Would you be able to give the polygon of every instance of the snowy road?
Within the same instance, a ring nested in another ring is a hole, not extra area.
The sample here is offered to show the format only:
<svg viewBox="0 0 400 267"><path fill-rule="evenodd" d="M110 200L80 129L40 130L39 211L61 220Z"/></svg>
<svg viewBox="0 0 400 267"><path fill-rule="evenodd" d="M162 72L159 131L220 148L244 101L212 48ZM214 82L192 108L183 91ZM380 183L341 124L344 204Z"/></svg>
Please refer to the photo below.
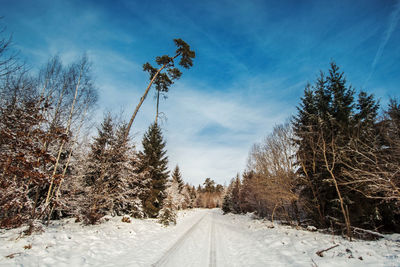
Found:
<svg viewBox="0 0 400 267"><path fill-rule="evenodd" d="M238 223L229 216L223 216L219 210L209 210L204 212L200 218L195 218L193 225L180 236L177 240L152 266L240 266L310 266L311 262L311 258L301 261L304 255L297 255L296 250L292 247L289 252L281 249L273 250L282 247L282 243L275 239L266 240L264 239L259 240L252 229L244 228L242 223Z"/></svg>
<svg viewBox="0 0 400 267"><path fill-rule="evenodd" d="M146 220L132 219L131 223L121 222L121 217L109 217L102 224L93 226L83 226L70 220L54 222L42 233L19 239L20 230L0 230L0 266L158 266L220 266L320 266L391 266L400 267L400 235L391 236L395 241L386 240L372 241L358 241L350 242L340 237L305 231L277 225L272 229L267 227L270 223L259 220L253 220L249 215L223 215L219 209L210 210L197 209L179 212L178 222L176 226L164 227L154 220ZM330 247L335 244L340 245L325 253L323 257L318 257L315 252L321 249Z"/></svg>
<svg viewBox="0 0 400 267"><path fill-rule="evenodd" d="M216 224L216 212L209 211L205 214L184 233L177 241L153 266L209 266L213 267L218 266L222 266L229 261L227 261L222 254L223 250L218 246L220 242L216 243L221 239L217 237Z"/></svg>
<svg viewBox="0 0 400 267"><path fill-rule="evenodd" d="M259 221L250 221L248 217L233 215L222 215L221 210L204 210L197 216L190 220L193 224L164 252L152 266L248 266L355 266L363 265L378 266L400 266L398 263L380 261L366 262L365 258L372 255L373 245L364 252L363 261L352 254L361 251L363 247L358 247L357 242L349 243L349 247L342 247L336 251L331 252L330 259L317 257L315 252L323 248L330 247L332 243L332 237L313 233L278 227L271 230ZM355 251L345 253L347 248ZM345 245L347 241L338 237ZM338 256L334 261L333 256Z"/></svg>
<svg viewBox="0 0 400 267"><path fill-rule="evenodd" d="M153 266L208 266L212 267L219 266L264 266L268 263L258 260L257 255L268 254L267 247L259 244L249 235L244 234L246 230L231 223L227 216L222 216L219 210L212 210L207 212L190 227L163 255ZM243 247L243 244L249 245L251 247Z"/></svg>
<svg viewBox="0 0 400 267"><path fill-rule="evenodd" d="M164 254L153 266L186 266L195 264L201 266L206 266L207 261L209 253L208 252L208 245L211 238L208 234L210 231L210 225L209 219L207 215L203 215L200 219L189 228ZM185 257L185 255L191 255L192 259Z"/></svg>

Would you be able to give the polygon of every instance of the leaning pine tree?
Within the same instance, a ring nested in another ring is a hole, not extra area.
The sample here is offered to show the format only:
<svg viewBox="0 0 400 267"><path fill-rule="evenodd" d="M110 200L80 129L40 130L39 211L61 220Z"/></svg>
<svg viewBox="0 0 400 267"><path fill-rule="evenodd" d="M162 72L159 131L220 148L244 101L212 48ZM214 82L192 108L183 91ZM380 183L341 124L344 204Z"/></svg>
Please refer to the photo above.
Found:
<svg viewBox="0 0 400 267"><path fill-rule="evenodd" d="M126 135L129 135L130 130L133 122L139 110L154 83L157 91L157 100L156 115L155 122L157 123L159 112L159 101L160 93L165 95L168 91L170 86L174 83L174 80L181 78L182 72L175 66L177 58L180 58L178 65L186 69L188 69L193 66L193 60L195 57L195 53L186 42L181 39L174 39L174 42L177 48L173 56L165 55L156 57L156 61L158 68L153 66L148 62L143 65L143 70L149 73L150 77L150 81L133 114L130 120L126 130Z"/></svg>
<svg viewBox="0 0 400 267"><path fill-rule="evenodd" d="M156 218L162 206L163 201L165 198L165 192L167 180L170 172L167 169L168 157L166 156L165 145L166 145L162 135L161 130L155 122L149 128L142 139L143 151L139 153L138 171L145 174L151 181L149 185L150 189L148 194L142 196L144 212L147 217Z"/></svg>

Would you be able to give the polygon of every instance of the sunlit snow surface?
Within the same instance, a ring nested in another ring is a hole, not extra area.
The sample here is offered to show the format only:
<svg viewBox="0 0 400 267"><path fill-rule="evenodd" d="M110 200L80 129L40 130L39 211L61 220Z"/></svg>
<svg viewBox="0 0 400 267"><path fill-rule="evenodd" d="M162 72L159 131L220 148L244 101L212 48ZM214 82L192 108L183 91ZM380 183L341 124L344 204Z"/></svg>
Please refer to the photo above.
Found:
<svg viewBox="0 0 400 267"><path fill-rule="evenodd" d="M177 226L164 227L153 220L142 220L132 219L131 223L121 222L121 217L108 217L109 221L93 226L84 226L71 220L65 220L51 224L43 233L21 238L17 238L22 229L0 230L0 266L151 266L341 266L400 266L400 235L390 235L385 239L377 241L357 241L349 242L339 237L293 229L289 227L275 225L275 228L268 228L270 223L251 219L250 215L222 215L220 210L196 210L180 211ZM316 256L315 251L331 247L337 243L339 246L324 253L324 257ZM23 249L26 245L31 245L31 249ZM14 258L4 257L14 253Z"/></svg>

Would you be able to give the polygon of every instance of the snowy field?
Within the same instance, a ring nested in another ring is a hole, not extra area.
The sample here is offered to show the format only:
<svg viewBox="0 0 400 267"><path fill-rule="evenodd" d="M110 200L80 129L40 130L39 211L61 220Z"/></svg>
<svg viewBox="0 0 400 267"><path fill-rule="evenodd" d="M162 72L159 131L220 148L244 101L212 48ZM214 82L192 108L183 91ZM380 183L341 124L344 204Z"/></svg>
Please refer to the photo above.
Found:
<svg viewBox="0 0 400 267"><path fill-rule="evenodd" d="M120 217L107 217L108 221L96 226L84 226L71 220L65 220L51 224L43 233L19 238L20 229L0 231L0 266L341 266L400 266L400 235L389 235L386 239L377 241L357 241L349 242L340 237L293 229L285 226L268 227L270 223L252 219L244 215L223 215L219 209L209 210L196 209L187 211L180 211L177 226L164 227L153 220L142 220L132 219L131 223L123 223ZM337 244L335 248L323 253L323 258L315 254L319 250L329 248Z"/></svg>

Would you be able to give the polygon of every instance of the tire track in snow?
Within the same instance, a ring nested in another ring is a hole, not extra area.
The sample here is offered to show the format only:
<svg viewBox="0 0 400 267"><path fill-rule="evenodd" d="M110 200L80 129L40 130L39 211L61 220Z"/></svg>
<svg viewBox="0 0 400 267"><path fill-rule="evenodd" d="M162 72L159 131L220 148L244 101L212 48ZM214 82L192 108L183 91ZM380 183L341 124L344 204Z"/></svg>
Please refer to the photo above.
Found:
<svg viewBox="0 0 400 267"><path fill-rule="evenodd" d="M211 222L210 239L210 243L209 248L210 246L209 264L210 267L214 267L217 266L216 263L216 253L215 230L214 213L211 217Z"/></svg>
<svg viewBox="0 0 400 267"><path fill-rule="evenodd" d="M152 267L162 266L166 263L167 263L169 258L177 251L178 251L182 244L188 237L196 228L199 224L205 217L208 214L205 214L194 224L177 240L164 254L157 262L151 265Z"/></svg>

